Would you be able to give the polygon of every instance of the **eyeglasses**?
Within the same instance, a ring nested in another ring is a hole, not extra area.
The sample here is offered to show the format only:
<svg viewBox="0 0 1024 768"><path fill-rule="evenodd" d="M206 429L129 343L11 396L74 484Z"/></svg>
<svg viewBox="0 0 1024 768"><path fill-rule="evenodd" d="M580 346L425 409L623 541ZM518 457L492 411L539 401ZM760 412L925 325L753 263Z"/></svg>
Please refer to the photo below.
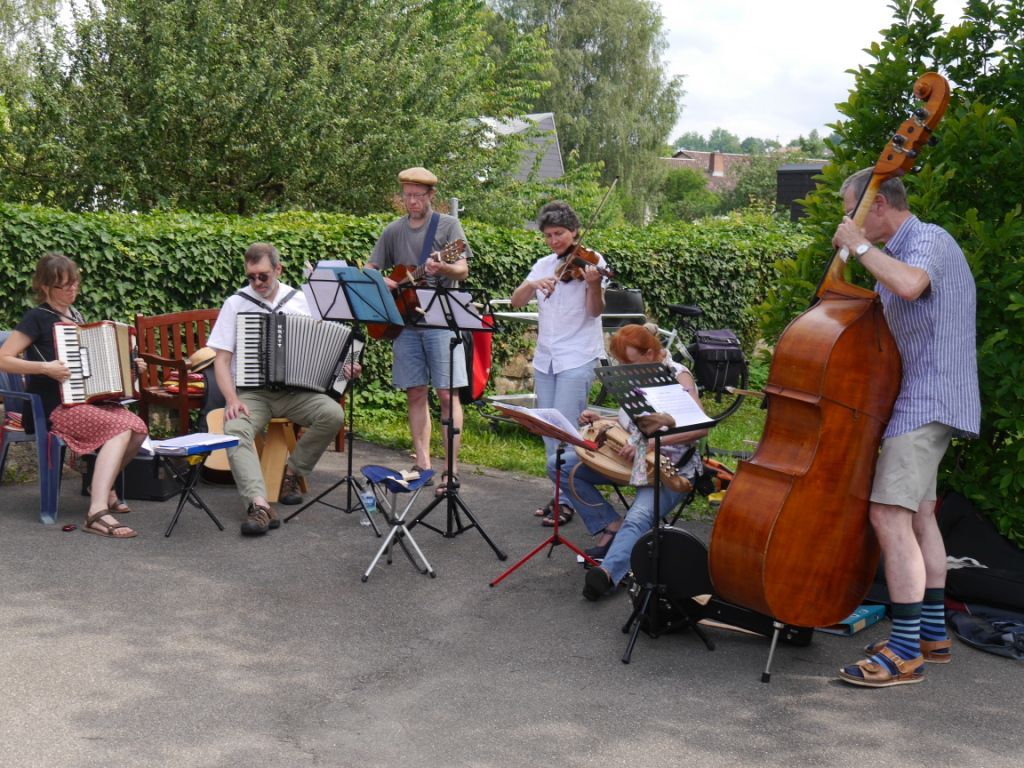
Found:
<svg viewBox="0 0 1024 768"><path fill-rule="evenodd" d="M403 192L402 195L403 199L419 200L423 199L429 196L431 194L429 192L421 193L415 193Z"/></svg>
<svg viewBox="0 0 1024 768"><path fill-rule="evenodd" d="M52 286L53 289L58 290L67 290L69 291L78 289L80 284L78 280L61 285L56 285Z"/></svg>
<svg viewBox="0 0 1024 768"><path fill-rule="evenodd" d="M273 273L267 272L261 272L263 273L249 274L245 275L246 280L251 284L259 283L262 284L269 282Z"/></svg>

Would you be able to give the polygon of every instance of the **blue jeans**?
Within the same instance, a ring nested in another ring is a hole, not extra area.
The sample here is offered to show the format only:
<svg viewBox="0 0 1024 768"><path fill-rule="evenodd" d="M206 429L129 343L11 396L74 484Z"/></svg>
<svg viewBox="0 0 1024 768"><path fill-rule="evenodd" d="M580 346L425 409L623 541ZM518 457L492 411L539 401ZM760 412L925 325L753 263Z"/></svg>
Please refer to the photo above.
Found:
<svg viewBox="0 0 1024 768"><path fill-rule="evenodd" d="M610 524L620 519L619 515L594 485L611 483L608 479L581 463L573 451L563 464L561 482L562 497L569 501L580 515L590 534L598 534ZM636 497L629 509L601 565L611 578L612 582L617 585L629 571L631 554L637 540L654 526L654 487L645 486L637 489ZM666 516L686 495L661 487L659 502L662 517ZM569 476L576 464L580 464L570 483Z"/></svg>
<svg viewBox="0 0 1024 768"><path fill-rule="evenodd" d="M396 389L407 390L414 387L432 384L436 390L449 387L449 361L451 357L451 343L454 333L447 329L433 329L405 328L393 342L393 360L392 380ZM455 347L452 373L455 388L466 386L468 382L464 347L460 344Z"/></svg>
<svg viewBox="0 0 1024 768"><path fill-rule="evenodd" d="M594 370L598 363L597 358L583 365L557 373L545 372L535 369L534 375L535 385L534 389L538 408L554 408L573 423L577 422L580 414L586 408L590 387L596 375ZM549 476L553 476L556 450L559 441L545 437L544 441Z"/></svg>

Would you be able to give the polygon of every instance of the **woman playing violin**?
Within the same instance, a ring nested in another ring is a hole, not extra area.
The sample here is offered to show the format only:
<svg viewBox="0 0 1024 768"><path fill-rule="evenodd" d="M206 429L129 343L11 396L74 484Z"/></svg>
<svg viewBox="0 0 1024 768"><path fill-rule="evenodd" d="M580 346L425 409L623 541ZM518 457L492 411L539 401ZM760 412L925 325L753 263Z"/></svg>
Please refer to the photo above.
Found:
<svg viewBox="0 0 1024 768"><path fill-rule="evenodd" d="M566 202L553 201L542 208L538 216L538 226L552 252L535 263L527 277L511 296L511 306L520 308L535 298L538 308L538 337L534 358L536 407L554 408L573 421L586 406L591 383L595 376L594 369L605 354L600 314L604 311L604 280L600 270L605 267L604 259L597 253L597 264L579 265L574 254L581 220ZM552 526L554 513L560 514L559 524L572 520L573 508L564 502L556 511L553 500L543 509L538 509L534 514L545 517L543 524ZM544 437L549 474L554 471L557 441ZM569 258L569 266L578 277L565 282L559 280Z"/></svg>

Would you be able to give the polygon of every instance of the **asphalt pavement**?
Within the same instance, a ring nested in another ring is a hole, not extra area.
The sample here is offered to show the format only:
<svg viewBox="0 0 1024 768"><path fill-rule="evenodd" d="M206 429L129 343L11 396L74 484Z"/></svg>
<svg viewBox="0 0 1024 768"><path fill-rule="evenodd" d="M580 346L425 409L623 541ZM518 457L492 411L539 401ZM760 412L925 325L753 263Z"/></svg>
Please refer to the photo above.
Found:
<svg viewBox="0 0 1024 768"><path fill-rule="evenodd" d="M354 515L319 503L263 538L240 537L243 508L233 487L201 484L198 492L227 527L220 532L203 511L187 506L171 537L163 536L175 502L131 501L135 511L125 518L140 534L123 542L61 530L64 523L81 523L86 507L78 475L65 473L59 524L40 525L36 485L0 486L0 622L3 683L0 699L0 765L13 768L156 766L194 767L553 766L849 766L1010 767L1024 763L1024 665L955 643L953 664L928 667L924 683L883 690L858 689L836 681L837 668L861 658L862 645L886 634L887 621L850 638L816 633L808 646L779 645L768 685L760 681L770 645L766 638L713 628L710 652L691 630L652 638L641 632L630 665L621 662L627 636L620 631L633 606L624 591L593 604L582 598L583 570L566 546L545 549L493 588L488 584L551 534L530 513L550 496L543 479L463 466L461 500L508 559L501 562L476 527L449 538L420 526L413 535L436 572L436 579L420 574L400 552L360 581L380 542ZM347 454L327 453L311 479L313 496L346 476ZM357 441L353 463L407 467L408 457ZM561 531L581 548L590 543L578 518ZM442 503L425 520L446 532L450 513ZM708 523L688 522L681 526L706 540ZM336 506L347 503L341 488L326 498Z"/></svg>

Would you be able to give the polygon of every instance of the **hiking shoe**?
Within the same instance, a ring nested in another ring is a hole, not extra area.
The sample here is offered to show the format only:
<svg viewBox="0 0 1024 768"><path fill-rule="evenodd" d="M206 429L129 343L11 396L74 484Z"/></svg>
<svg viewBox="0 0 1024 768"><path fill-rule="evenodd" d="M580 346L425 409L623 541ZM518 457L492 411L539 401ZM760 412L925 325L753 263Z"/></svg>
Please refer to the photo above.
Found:
<svg viewBox="0 0 1024 768"><path fill-rule="evenodd" d="M303 497L299 491L300 476L289 472L286 472L282 481L278 502L284 505L300 505L303 501Z"/></svg>
<svg viewBox="0 0 1024 768"><path fill-rule="evenodd" d="M265 534L272 527L278 527L280 523L276 520L276 516L270 508L260 505L250 504L247 511L247 520L241 524L241 531L242 535L252 536ZM272 526L272 521L277 522L277 526Z"/></svg>

